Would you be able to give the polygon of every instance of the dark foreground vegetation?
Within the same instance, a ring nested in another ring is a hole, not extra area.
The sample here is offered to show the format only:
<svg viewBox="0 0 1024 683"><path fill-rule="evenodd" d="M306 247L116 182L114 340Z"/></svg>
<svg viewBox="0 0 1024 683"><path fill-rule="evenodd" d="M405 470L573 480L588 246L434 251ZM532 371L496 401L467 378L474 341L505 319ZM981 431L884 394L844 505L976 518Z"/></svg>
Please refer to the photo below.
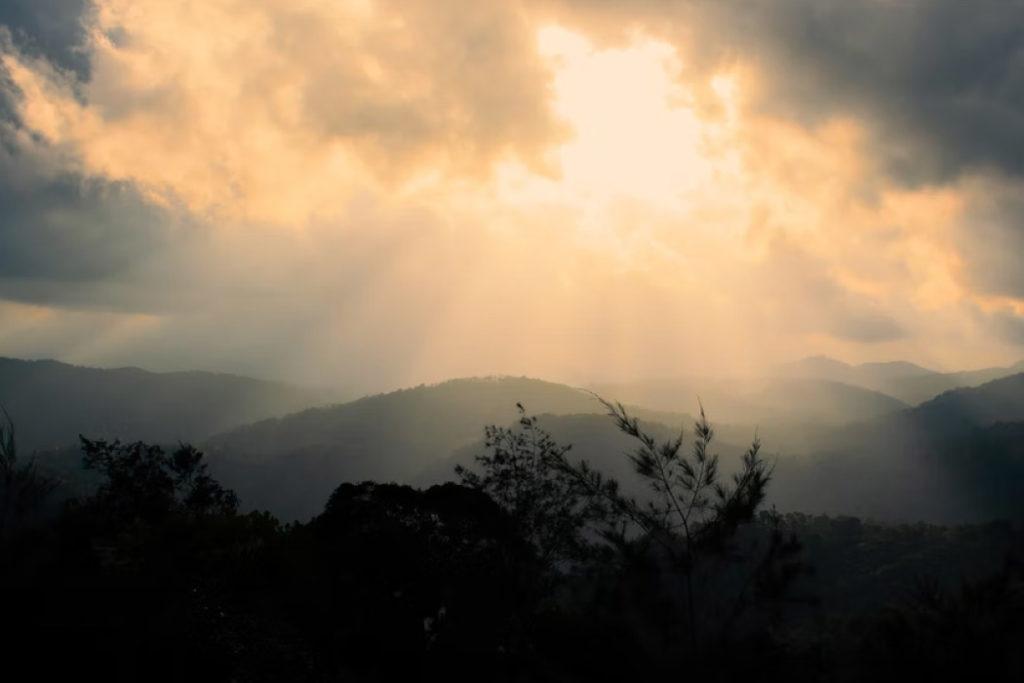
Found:
<svg viewBox="0 0 1024 683"><path fill-rule="evenodd" d="M701 415L689 440L656 441L620 406L609 404L610 417L637 445L629 459L649 495L638 499L553 440L526 412L515 428L488 427L485 451L472 467L458 468L459 482L419 489L389 483L341 483L321 513L307 523L284 525L267 513L240 514L237 497L210 476L197 449L81 439L83 465L101 477L95 493L64 503L55 515L46 505L56 485L19 454L11 425L0 432L0 568L5 670L30 672L32 679L167 680L391 680L576 681L681 679L822 681L911 680L1024 680L1024 583L1022 530L1009 522L957 528L873 525L856 519L776 513L762 506L773 473L754 442L731 477L721 477L710 425Z"/></svg>

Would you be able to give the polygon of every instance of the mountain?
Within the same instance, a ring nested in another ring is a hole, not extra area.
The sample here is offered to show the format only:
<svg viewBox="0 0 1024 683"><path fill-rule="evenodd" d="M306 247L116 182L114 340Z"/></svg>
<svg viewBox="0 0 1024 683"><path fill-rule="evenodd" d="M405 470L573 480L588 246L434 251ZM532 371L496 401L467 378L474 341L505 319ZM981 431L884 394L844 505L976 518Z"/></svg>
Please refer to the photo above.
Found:
<svg viewBox="0 0 1024 683"><path fill-rule="evenodd" d="M959 388L979 386L984 383L1024 371L1024 362L1008 367L994 367L971 371L941 373L904 361L880 362L852 365L822 356L815 356L779 366L776 371L779 376L783 377L837 381L890 395L911 405L917 405L944 392Z"/></svg>
<svg viewBox="0 0 1024 683"><path fill-rule="evenodd" d="M621 478L629 473L627 454L636 448L634 441L618 429L614 421L606 415L593 413L561 415L547 414L538 416L538 424L560 445L571 445L569 460L577 461L583 459L606 474ZM431 464L418 474L414 481L418 485L427 486L457 480L454 471L456 464L473 468L475 457L488 451L481 435L470 443L455 450L446 457ZM670 438L674 433L662 424L645 422L644 427L659 438Z"/></svg>
<svg viewBox="0 0 1024 683"><path fill-rule="evenodd" d="M782 377L763 379L715 379L695 377L686 377L675 379L660 379L594 386L593 391L607 398L659 410L679 412L692 410L697 407L698 398L715 422L748 425L814 424L819 425L836 425L857 422L900 411L909 406L897 399L876 391L830 379L794 377Z"/></svg>
<svg viewBox="0 0 1024 683"><path fill-rule="evenodd" d="M325 402L329 397L325 392L233 375L198 372L153 373L136 368L102 369L80 367L49 360L30 361L0 358L0 403L10 415L16 427L20 449L25 452L65 447L77 443L79 433L94 438L115 438L163 443L178 441L197 441L236 426Z"/></svg>
<svg viewBox="0 0 1024 683"><path fill-rule="evenodd" d="M763 406L760 419L746 421L767 422L778 421L799 422L797 421L837 424L862 421L898 412L908 407L905 403L884 393L836 381L808 379L774 379L755 395L758 406Z"/></svg>
<svg viewBox="0 0 1024 683"><path fill-rule="evenodd" d="M959 427L987 427L999 422L1024 421L1024 372L988 382L980 386L948 391L924 403L910 411L911 418L927 425L932 429L950 430Z"/></svg>
<svg viewBox="0 0 1024 683"><path fill-rule="evenodd" d="M639 444L635 439L623 433L612 419L603 414L581 414L559 415L544 414L538 417L538 425L550 434L556 443L571 447L566 457L573 462L584 460L593 468L617 480L626 494L642 499L650 494L648 484L637 476L627 455L634 452ZM488 451L481 438L469 445L457 450L448 457L429 466L414 480L415 485L426 486L456 480L454 469L456 465L475 468L475 457ZM720 464L723 480L727 480L733 471L737 470L742 454L749 443L740 446L715 438L711 451L721 456ZM679 428L666 423L679 423L680 415L663 414L668 420L664 423L641 419L641 425L646 432L660 442L665 442L679 436ZM693 437L692 421L687 421L685 434ZM689 453L690 446L689 439L684 439L683 452ZM630 415L641 416L645 411L630 409Z"/></svg>
<svg viewBox="0 0 1024 683"><path fill-rule="evenodd" d="M340 405L308 410L281 418L261 421L211 438L204 445L215 473L238 492L248 507L269 508L284 519L304 519L321 510L328 495L340 482L369 480L411 482L421 471L449 457L455 451L481 439L485 425L514 423L518 417L516 404L521 402L530 414L604 413L604 408L590 393L559 384L524 378L460 379L368 397Z"/></svg>
<svg viewBox="0 0 1024 683"><path fill-rule="evenodd" d="M538 423L541 429L547 431L558 444L571 447L568 456L571 461L585 460L597 469L626 483L633 478L633 471L626 454L632 453L638 445L637 441L620 430L613 419L603 413L557 415L547 414L538 416ZM477 439L473 443L457 450L448 457L425 469L416 479L416 484L429 485L455 480L453 470L456 465L473 466L475 457L487 451L484 439ZM662 422L657 422L641 418L640 423L646 432L660 441L667 441L679 436L679 429ZM730 457L739 453L740 449L715 441L715 452L726 452ZM630 415L639 416L643 411L630 409ZM686 434L692 435L692 424L686 424ZM688 451L688 443L683 447Z"/></svg>
<svg viewBox="0 0 1024 683"><path fill-rule="evenodd" d="M484 426L515 424L519 402L562 444L573 444L572 457L586 459L627 486L633 477L624 454L635 445L616 428L592 393L567 386L528 378L459 379L271 417L309 405L320 398L315 392L242 377L204 373L151 373L136 369L96 370L47 361L32 362L1 359L0 398L14 417L23 450L48 449L40 463L83 490L91 484L73 447L78 434L166 443L188 439L206 450L213 474L239 493L246 508L269 509L283 519L305 519L320 510L331 491L341 482L372 479L424 485L448 479L455 464L468 464L486 448L482 441ZM724 473L753 436L755 424L775 469L768 496L780 510L854 515L890 520L949 522L982 521L995 517L1024 518L1018 494L1024 485L1024 373L965 389L950 390L912 409L885 394L832 380L784 377L754 382L720 381L700 395L716 430ZM630 407L658 439L674 436L682 425L691 436L693 418L680 410L696 403L696 381L663 380L606 388L601 393ZM867 368L876 375L922 377L920 370L899 363Z"/></svg>
<svg viewBox="0 0 1024 683"><path fill-rule="evenodd" d="M784 364L778 367L778 373L782 376L822 379L860 385L866 382L880 382L935 375L939 373L905 361L872 362L854 365L824 356L812 356L793 362Z"/></svg>
<svg viewBox="0 0 1024 683"><path fill-rule="evenodd" d="M1018 364L1010 367L989 368L972 371L945 373L934 373L914 376L881 378L874 379L870 377L864 380L864 385L900 398L913 406L935 397L945 392L955 389L975 387L1000 378L1006 377L1024 370L1024 365Z"/></svg>
<svg viewBox="0 0 1024 683"><path fill-rule="evenodd" d="M842 382L850 382L854 375L854 367L841 361L824 356L813 356L782 365L779 369L782 376L790 376L821 379Z"/></svg>
<svg viewBox="0 0 1024 683"><path fill-rule="evenodd" d="M805 454L780 457L770 497L782 510L847 514L893 520L955 523L984 521L1000 517L1024 519L1024 504L1018 496L1024 485L1024 374L1016 374L972 388L951 390L914 408L854 425L849 425L818 434Z"/></svg>
<svg viewBox="0 0 1024 683"><path fill-rule="evenodd" d="M913 378L929 377L939 374L934 371L906 361L889 361L887 362L871 362L859 364L853 368L855 376L863 378L865 382L882 384L888 382L905 380Z"/></svg>
<svg viewBox="0 0 1024 683"><path fill-rule="evenodd" d="M266 508L285 519L305 519L317 510L338 482L370 479L427 485L451 479L455 464L472 465L475 456L486 451L482 429L487 424L509 425L517 421L516 402L522 402L559 443L573 445L569 457L582 459L620 481L629 492L636 482L625 456L636 444L618 431L591 394L567 386L523 378L462 379L390 393L257 423L211 438L205 446L216 475L238 492L249 507ZM779 424L769 423L759 430L774 471L768 501L782 511L854 515L891 521L974 522L1000 517L1024 518L1017 492L1024 486L1024 458L1019 440L1024 433L1024 374L970 389L954 390L916 408L901 407L898 401L856 387L824 381L776 381L749 395L767 404L768 397L781 395L810 409L774 405L774 415L785 417L813 410L826 415L842 408L868 417L857 422L815 428L803 453L780 447ZM683 414L632 408L655 437L665 440L677 434L681 422L692 435L692 419ZM752 436L752 428L725 425L716 444L727 476Z"/></svg>

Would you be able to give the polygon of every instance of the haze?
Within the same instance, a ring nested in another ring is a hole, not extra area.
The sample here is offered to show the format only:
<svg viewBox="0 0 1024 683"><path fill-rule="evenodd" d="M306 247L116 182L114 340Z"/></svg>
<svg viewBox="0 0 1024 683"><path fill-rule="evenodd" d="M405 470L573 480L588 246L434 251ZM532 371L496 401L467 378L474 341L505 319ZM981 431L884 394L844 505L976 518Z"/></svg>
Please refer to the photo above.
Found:
<svg viewBox="0 0 1024 683"><path fill-rule="evenodd" d="M941 371L1007 365L1020 359L1024 337L1022 237L1021 91L1018 4L993 2L985 12L958 2L870 3L853 12L845 2L731 3L595 3L547 0L489 3L144 1L19 0L0 7L0 103L0 354L105 366L137 365L158 370L201 368L345 389L353 395L458 376L523 374L579 384L632 377L742 372L819 353L855 362L903 358Z"/></svg>

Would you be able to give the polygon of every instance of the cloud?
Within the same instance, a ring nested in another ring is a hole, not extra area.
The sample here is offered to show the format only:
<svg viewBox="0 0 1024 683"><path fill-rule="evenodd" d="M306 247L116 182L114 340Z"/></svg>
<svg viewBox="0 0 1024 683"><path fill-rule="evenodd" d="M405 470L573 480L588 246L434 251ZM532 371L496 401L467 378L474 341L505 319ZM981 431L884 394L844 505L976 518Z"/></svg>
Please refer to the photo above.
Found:
<svg viewBox="0 0 1024 683"><path fill-rule="evenodd" d="M59 150L51 147L10 121L0 122L0 298L29 304L97 311L154 314L190 305L203 296L198 272L207 267L203 246L209 242L209 227L176 207L153 204L132 184L83 175Z"/></svg>
<svg viewBox="0 0 1024 683"><path fill-rule="evenodd" d="M877 303L842 286L827 270L827 264L818 260L795 244L779 239L771 244L767 257L759 267L754 279L758 284L760 296L768 302L767 316L779 316L773 323L788 328L797 333L824 334L839 340L870 344L893 341L904 337L906 333L902 326Z"/></svg>
<svg viewBox="0 0 1024 683"><path fill-rule="evenodd" d="M142 200L131 186L87 179L56 166L10 127L0 130L0 237L4 247L0 254L0 279L50 280L75 287L130 269L149 254L168 247L169 238L162 226L166 221L160 209Z"/></svg>
<svg viewBox="0 0 1024 683"><path fill-rule="evenodd" d="M198 0L170 4L159 0L97 0L85 20L89 77L84 79L17 47L3 50L3 69L18 92L17 113L27 128L75 156L84 174L136 184L155 201L181 201L195 211L233 220L293 223L336 212L345 199L373 184L400 189L404 183L442 178L487 176L498 160L515 159L536 170L550 171L544 155L566 132L549 108L549 73L535 49L532 27L515 3L406 2L240 2L236 0Z"/></svg>
<svg viewBox="0 0 1024 683"><path fill-rule="evenodd" d="M944 182L966 172L989 169L1016 176L1024 175L1024 157L1018 151L1024 134L1024 3L995 0L967 3L957 0L852 3L841 0L664 3L656 1L595 3L557 0L549 3L562 21L578 24L597 35L622 40L633 29L669 39L685 58L687 79L746 64L760 77L756 106L762 111L814 125L833 116L856 116L870 122L877 137L875 147L892 176L908 184Z"/></svg>
<svg viewBox="0 0 1024 683"><path fill-rule="evenodd" d="M73 72L83 81L89 77L89 60L84 48L86 34L84 22L90 4L90 0L5 0L0 6L0 26L6 27L22 53L36 57L41 57L65 70Z"/></svg>
<svg viewBox="0 0 1024 683"><path fill-rule="evenodd" d="M606 373L622 376L739 369L811 352L860 360L906 356L935 367L998 363L1019 354L1021 208L1017 151L1014 8L990 7L996 22L947 4L743 3L361 2L101 0L63 5L52 23L26 2L7 14L11 35L0 47L0 352L162 368L201 367L343 385L367 391L460 375L506 372L585 382Z"/></svg>
<svg viewBox="0 0 1024 683"><path fill-rule="evenodd" d="M1015 149L1024 132L1024 4L1000 1L965 3L953 0L917 3L875 3L805 2L757 4L755 12L735 11L718 21L729 23L754 42L747 48L756 59L764 59L771 74L763 106L791 114L815 117L854 112L875 123L879 136L877 147L894 176L908 183L941 182L978 169L995 169L1011 175L1024 175L1024 160Z"/></svg>
<svg viewBox="0 0 1024 683"><path fill-rule="evenodd" d="M1001 309L987 315L982 314L987 324L1002 338L1013 345L1024 345L1024 314L1012 309Z"/></svg>
<svg viewBox="0 0 1024 683"><path fill-rule="evenodd" d="M1024 252L1024 181L995 178L982 178L966 183L965 192L969 198L956 232L956 244L963 263L964 276L974 290L989 297L1009 297L1024 301L1024 266L1020 257Z"/></svg>

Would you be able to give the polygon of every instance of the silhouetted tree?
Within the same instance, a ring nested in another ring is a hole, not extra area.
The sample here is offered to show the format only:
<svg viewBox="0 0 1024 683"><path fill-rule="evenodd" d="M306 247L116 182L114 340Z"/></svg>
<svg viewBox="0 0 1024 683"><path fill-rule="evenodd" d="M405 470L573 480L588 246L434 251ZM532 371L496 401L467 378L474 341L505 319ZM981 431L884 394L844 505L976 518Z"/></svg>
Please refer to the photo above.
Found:
<svg viewBox="0 0 1024 683"><path fill-rule="evenodd" d="M36 512L50 493L55 489L57 482L39 472L32 457L26 462L19 462L14 424L6 410L0 408L2 415L0 422L0 541L6 539L27 517Z"/></svg>
<svg viewBox="0 0 1024 683"><path fill-rule="evenodd" d="M186 443L168 451L158 445L82 439L83 466L98 473L100 481L93 495L69 502L56 522L58 539L57 562L50 581L70 587L71 605L52 604L56 616L40 616L40 621L57 623L58 632L94 658L100 671L129 670L133 679L160 680L279 680L284 677L300 680L309 659L295 634L277 622L260 619L253 613L258 601L253 596L271 587L264 556L282 533L279 523L266 513L237 514L238 497L210 476L202 453Z"/></svg>
<svg viewBox="0 0 1024 683"><path fill-rule="evenodd" d="M523 656L524 624L534 599L536 563L531 546L518 538L507 514L481 491L450 483L420 491L407 486L366 482L340 485L331 496L323 513L298 533L308 535L318 559L315 571L303 580L319 587L310 595L311 615L324 614L324 619L311 618L339 661L358 671L388 680L435 669L450 678L456 670L479 675L483 666L492 680L504 678L504 669Z"/></svg>
<svg viewBox="0 0 1024 683"><path fill-rule="evenodd" d="M579 486L575 477L565 469L566 456L572 445L563 446L556 443L549 433L539 427L536 417L527 415L523 406L517 403L520 418L516 427L489 426L485 428L485 447L490 451L475 458L479 472L458 465L455 470L463 485L484 492L508 513L518 534L535 548L540 563L554 573L565 572L592 556L597 547L592 536L588 538L586 532L589 525L607 517L604 502Z"/></svg>
<svg viewBox="0 0 1024 683"><path fill-rule="evenodd" d="M189 444L180 444L170 455L160 446L139 442L124 444L118 441L91 440L81 436L84 468L99 471L105 478L90 501L92 506L114 516L152 520L171 513L180 513L191 516L234 514L238 506L238 499L234 492L224 488L208 474L202 453Z"/></svg>
<svg viewBox="0 0 1024 683"><path fill-rule="evenodd" d="M517 425L486 428L486 449L471 468L457 469L461 481L421 490L397 484L368 482L338 485L322 513L308 523L283 526L267 513L239 514L236 495L209 476L202 452L184 444L172 449L146 444L82 440L84 465L100 478L96 492L0 546L0 598L7 662L29 661L41 679L82 676L84 666L103 680L392 680L408 678L516 681L653 680L681 674L704 680L859 680L892 678L962 680L994 668L993 680L1020 680L1024 670L1019 645L1024 629L1024 569L1012 561L996 576L990 570L1009 548L1022 549L1022 529L1008 522L975 527L888 526L847 518L774 513L761 508L772 474L755 439L730 476L721 475L712 429L702 409L691 438L655 439L621 404L604 403L616 425L636 443L627 458L647 494L634 497L557 442L520 405ZM0 428L5 522L46 493L34 468L19 461L10 418ZM805 569L793 530L808 542L808 554L819 568L816 587L828 593L821 612L776 609L792 602L792 583ZM915 575L941 574L939 583L923 583L911 600L894 600ZM970 564L976 572L958 591L948 588Z"/></svg>
<svg viewBox="0 0 1024 683"><path fill-rule="evenodd" d="M691 450L683 451L684 435L659 444L621 404L602 401L621 431L638 441L637 449L628 455L634 470L653 494L642 502L623 493L619 482L592 468L585 460L570 461L567 446L560 446L519 406L521 417L517 430L491 426L486 430L488 453L477 458L481 473L456 468L464 483L487 492L509 513L533 544L553 557L566 557L581 549L594 550L600 538L635 562L653 564L641 592L651 593L651 577L668 576L670 594L673 574L682 578L685 634L691 652L698 651L702 623L718 638L729 635L748 608L762 600L779 598L802 568L798 558L800 546L793 536L786 537L769 516L762 520L765 533L748 535L746 552L739 552L737 534L741 526L754 522L772 473L760 455L760 442L755 439L729 483L719 475L719 457L710 450L714 432L701 407ZM670 597L650 594L648 608L661 611ZM698 572L706 579L702 595L694 588ZM720 564L711 567L712 558L735 565L727 573ZM702 598L708 610L698 609Z"/></svg>
<svg viewBox="0 0 1024 683"><path fill-rule="evenodd" d="M641 507L632 499L619 505L643 531L646 537L659 544L682 573L685 581L687 614L691 643L696 647L698 635L693 579L696 566L706 554L721 554L741 523L750 522L763 500L771 474L766 464L760 457L760 442L756 438L743 456L741 470L733 476L732 486L722 483L719 476L719 456L709 451L714 432L701 405L695 427L695 437L688 457L682 449L684 436L682 432L673 440L659 444L645 432L636 418L629 415L621 403L612 403L601 399L621 431L637 440L640 444L629 457L637 474L647 481L655 496ZM609 487L606 482L602 490L610 497L617 496L618 487ZM601 481L592 476L593 485Z"/></svg>
<svg viewBox="0 0 1024 683"><path fill-rule="evenodd" d="M857 624L858 637L850 639L856 646L846 659L832 664L837 670L845 671L851 680L888 677L937 681L966 681L983 672L987 681L1020 681L1024 675L1024 652L1020 647L1024 634L1024 566L1012 554L1001 571L981 579L962 582L958 590L950 589L931 579L921 578L909 596Z"/></svg>

